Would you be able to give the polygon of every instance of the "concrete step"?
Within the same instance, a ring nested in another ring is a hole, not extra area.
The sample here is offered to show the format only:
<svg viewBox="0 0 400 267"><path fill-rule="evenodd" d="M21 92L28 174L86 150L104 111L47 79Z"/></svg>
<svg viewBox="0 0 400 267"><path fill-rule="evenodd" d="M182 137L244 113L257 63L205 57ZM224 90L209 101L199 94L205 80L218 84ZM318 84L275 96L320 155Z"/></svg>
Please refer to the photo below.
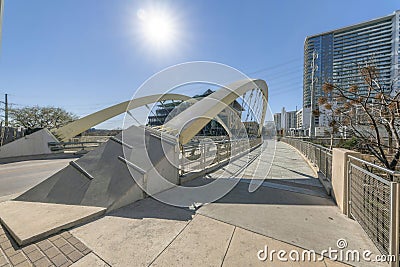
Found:
<svg viewBox="0 0 400 267"><path fill-rule="evenodd" d="M72 205L66 205L45 203L17 201L8 201L0 203L0 221L17 243L17 244L21 246L41 240L62 230L70 228L87 222L100 217L106 212L106 208Z"/></svg>

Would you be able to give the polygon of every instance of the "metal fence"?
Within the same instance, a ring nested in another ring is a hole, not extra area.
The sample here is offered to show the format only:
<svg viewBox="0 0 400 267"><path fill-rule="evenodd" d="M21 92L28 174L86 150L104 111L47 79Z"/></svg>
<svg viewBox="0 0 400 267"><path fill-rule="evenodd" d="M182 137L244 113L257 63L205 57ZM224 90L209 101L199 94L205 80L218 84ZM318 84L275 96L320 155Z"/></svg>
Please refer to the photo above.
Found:
<svg viewBox="0 0 400 267"><path fill-rule="evenodd" d="M328 180L331 181L332 175L332 151L329 149L319 145L309 142L298 139L292 138L282 138L281 140L289 144L294 147L298 150L311 162L318 168L321 173L323 173Z"/></svg>
<svg viewBox="0 0 400 267"><path fill-rule="evenodd" d="M95 149L100 145L104 143L104 141L89 141L87 142L49 142L48 145L51 151L56 152L77 152L84 153Z"/></svg>
<svg viewBox="0 0 400 267"><path fill-rule="evenodd" d="M8 127L2 126L0 123L0 146L4 145L18 139L23 137L24 135L25 137L25 131L21 128Z"/></svg>
<svg viewBox="0 0 400 267"><path fill-rule="evenodd" d="M391 262L391 266L399 266L400 238L400 182L400 172L390 170L364 160L349 155L347 165L347 193L348 199L347 208L349 216L358 222L383 255L395 255L395 261ZM323 172L329 181L332 177L332 151L324 147L308 142L291 138L282 138L282 140L296 148Z"/></svg>
<svg viewBox="0 0 400 267"><path fill-rule="evenodd" d="M396 255L397 261L391 266L398 266L399 244L399 208L400 194L399 187L399 183L390 181L384 178L385 176L400 177L400 173L393 171L387 169L364 160L349 155L348 166L347 165L348 174L348 207L349 215L359 223L383 255ZM386 173L383 177L374 173Z"/></svg>
<svg viewBox="0 0 400 267"><path fill-rule="evenodd" d="M249 139L229 141L231 140L223 141L215 141L208 139L204 139L204 140L194 144L189 144L182 147L180 155L180 176L190 172L201 171L214 166L225 162L231 158L246 153L253 148L261 144L261 138Z"/></svg>
<svg viewBox="0 0 400 267"><path fill-rule="evenodd" d="M102 144L106 142L110 139L115 138L111 136L82 136L78 137L72 138L67 142L49 142L48 145L52 152L65 152L70 153L72 152L79 153L83 154L93 150L100 146Z"/></svg>

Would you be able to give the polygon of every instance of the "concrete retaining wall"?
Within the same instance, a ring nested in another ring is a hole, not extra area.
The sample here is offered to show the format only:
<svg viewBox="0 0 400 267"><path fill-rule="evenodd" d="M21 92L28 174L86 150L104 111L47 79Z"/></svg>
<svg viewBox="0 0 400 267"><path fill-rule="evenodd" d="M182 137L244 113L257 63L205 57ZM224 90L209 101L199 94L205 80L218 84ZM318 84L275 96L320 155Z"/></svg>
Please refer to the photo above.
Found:
<svg viewBox="0 0 400 267"><path fill-rule="evenodd" d="M348 209L347 211L348 203L348 175L347 164L349 155L354 156L358 156L361 154L354 151L341 148L334 148L332 156L332 195L336 201L337 205L344 214L348 215Z"/></svg>
<svg viewBox="0 0 400 267"><path fill-rule="evenodd" d="M43 129L38 131L19 139L0 147L0 158L8 158L38 155L52 154L53 153L50 149L48 145L49 142L58 142L57 138L47 129Z"/></svg>

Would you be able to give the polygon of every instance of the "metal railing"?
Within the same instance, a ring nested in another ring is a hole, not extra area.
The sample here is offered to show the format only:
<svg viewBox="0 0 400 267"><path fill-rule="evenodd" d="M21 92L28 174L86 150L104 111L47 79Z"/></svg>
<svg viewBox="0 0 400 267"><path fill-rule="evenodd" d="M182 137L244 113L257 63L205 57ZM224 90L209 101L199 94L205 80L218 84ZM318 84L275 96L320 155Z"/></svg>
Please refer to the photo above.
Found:
<svg viewBox="0 0 400 267"><path fill-rule="evenodd" d="M89 141L87 142L49 142L48 145L51 151L56 152L68 152L66 151L72 152L85 151L89 151L93 150L99 146L100 145L104 143L103 141Z"/></svg>
<svg viewBox="0 0 400 267"><path fill-rule="evenodd" d="M196 144L188 144L182 147L181 146L180 161L180 176L190 172L195 172L204 170L225 162L233 157L239 156L246 153L253 148L261 144L261 138L256 138L254 139L248 139L229 141L231 140L223 141L203 141Z"/></svg>
<svg viewBox="0 0 400 267"><path fill-rule="evenodd" d="M357 221L383 255L395 255L395 261L391 262L391 266L399 266L400 240L400 182L400 172L389 170L383 167L350 155L349 154L347 165L347 193L348 199L347 208L349 217ZM332 175L332 151L321 146L308 142L291 138L282 138L283 141L291 145L297 149L313 163L318 167L321 172L325 174L326 178L331 181Z"/></svg>
<svg viewBox="0 0 400 267"><path fill-rule="evenodd" d="M391 266L398 266L399 254L400 233L399 224L400 192L400 184L386 179L387 176L394 177L400 177L400 173L390 170L350 155L347 165L348 185L348 207L349 215L359 223L370 238L381 252L386 255L396 255L396 262ZM382 176L372 172L375 172L387 174Z"/></svg>
<svg viewBox="0 0 400 267"><path fill-rule="evenodd" d="M25 131L19 128L9 127L8 126L6 127L1 124L3 123L0 123L0 146L2 146L25 136Z"/></svg>
<svg viewBox="0 0 400 267"><path fill-rule="evenodd" d="M331 181L332 175L332 151L329 149L319 145L309 142L298 139L292 138L282 138L281 140L286 143L294 147L298 150L312 163L317 167L320 172L324 174L327 180Z"/></svg>

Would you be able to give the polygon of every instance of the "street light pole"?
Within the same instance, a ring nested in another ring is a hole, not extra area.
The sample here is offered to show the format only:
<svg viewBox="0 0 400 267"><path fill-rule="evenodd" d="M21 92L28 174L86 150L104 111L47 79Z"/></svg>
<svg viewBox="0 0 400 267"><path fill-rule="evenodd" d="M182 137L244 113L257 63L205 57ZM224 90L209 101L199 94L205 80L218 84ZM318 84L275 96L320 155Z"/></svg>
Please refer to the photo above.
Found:
<svg viewBox="0 0 400 267"><path fill-rule="evenodd" d="M8 94L5 94L5 127L8 127L8 112L9 114L8 105Z"/></svg>
<svg viewBox="0 0 400 267"><path fill-rule="evenodd" d="M310 96L311 100L310 107L310 129L309 134L310 138L316 137L315 136L315 120L313 110L314 112L315 100L315 78L315 73L316 67L315 62L318 57L318 55L315 50L313 53L312 65L311 63L312 70L311 77Z"/></svg>

